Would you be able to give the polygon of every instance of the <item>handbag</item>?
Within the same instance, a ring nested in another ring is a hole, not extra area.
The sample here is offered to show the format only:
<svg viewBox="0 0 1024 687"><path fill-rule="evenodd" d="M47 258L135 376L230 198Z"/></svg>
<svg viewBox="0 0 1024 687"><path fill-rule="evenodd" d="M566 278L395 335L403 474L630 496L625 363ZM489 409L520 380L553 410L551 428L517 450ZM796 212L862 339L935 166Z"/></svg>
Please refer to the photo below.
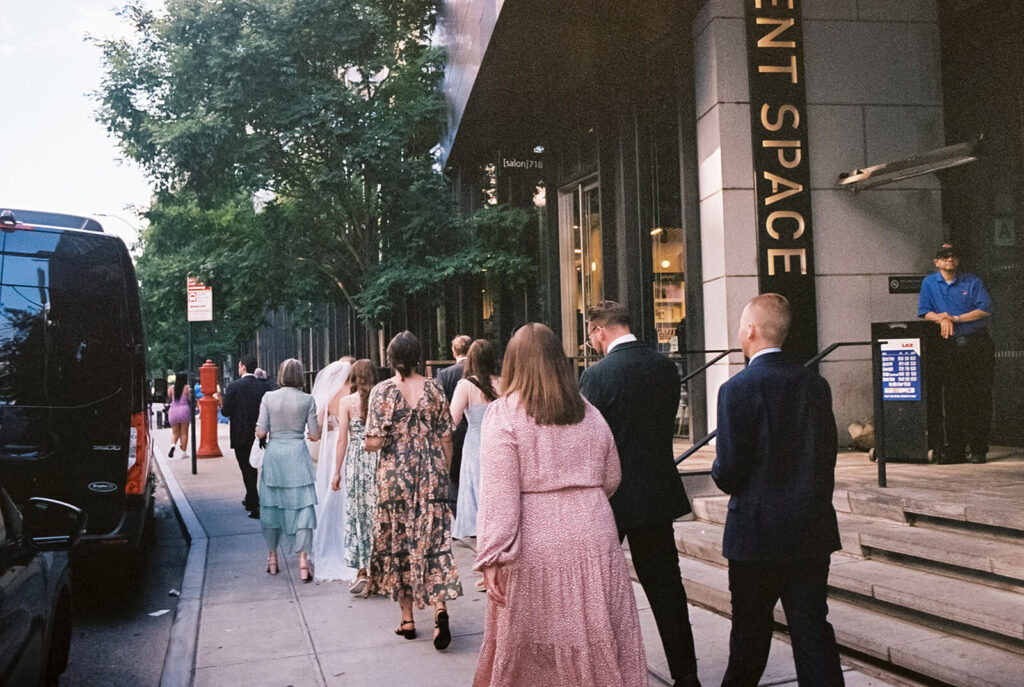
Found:
<svg viewBox="0 0 1024 687"><path fill-rule="evenodd" d="M253 445L250 450L249 461L250 466L256 469L261 469L264 460L267 438L260 438L257 445Z"/></svg>

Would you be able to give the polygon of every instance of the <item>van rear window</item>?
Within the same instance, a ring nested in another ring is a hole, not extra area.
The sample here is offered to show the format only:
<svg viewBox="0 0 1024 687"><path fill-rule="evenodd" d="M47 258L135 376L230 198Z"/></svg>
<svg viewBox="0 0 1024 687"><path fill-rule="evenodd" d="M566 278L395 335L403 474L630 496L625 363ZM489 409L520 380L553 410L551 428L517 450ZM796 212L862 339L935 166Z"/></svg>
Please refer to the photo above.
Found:
<svg viewBox="0 0 1024 687"><path fill-rule="evenodd" d="M0 235L0 405L45 406L80 406L116 393L128 362L125 325L125 281L118 245L108 236L38 230L5 232Z"/></svg>

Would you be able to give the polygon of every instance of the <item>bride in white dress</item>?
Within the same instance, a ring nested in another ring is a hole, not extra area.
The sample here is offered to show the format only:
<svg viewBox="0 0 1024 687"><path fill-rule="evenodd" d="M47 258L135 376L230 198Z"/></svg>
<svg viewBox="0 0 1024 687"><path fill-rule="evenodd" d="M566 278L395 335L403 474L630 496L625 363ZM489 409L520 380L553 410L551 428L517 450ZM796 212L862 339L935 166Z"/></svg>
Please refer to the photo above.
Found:
<svg viewBox="0 0 1024 687"><path fill-rule="evenodd" d="M337 491L331 489L332 472L336 456L339 424L337 418L339 401L350 393L348 382L351 363L344 359L330 364L317 374L312 391L314 397L323 434L319 442L315 484L317 499L316 512L317 526L313 533L312 549L310 556L313 562L313 572L315 581L339 580L352 581L358 572L345 564L345 484Z"/></svg>

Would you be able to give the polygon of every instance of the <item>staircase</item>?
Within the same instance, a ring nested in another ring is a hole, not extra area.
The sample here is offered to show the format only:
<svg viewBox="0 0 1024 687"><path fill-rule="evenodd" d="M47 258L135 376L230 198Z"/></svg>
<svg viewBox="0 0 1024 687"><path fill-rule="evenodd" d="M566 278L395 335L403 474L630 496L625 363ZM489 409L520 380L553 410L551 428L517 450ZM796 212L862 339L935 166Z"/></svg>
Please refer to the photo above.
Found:
<svg viewBox="0 0 1024 687"><path fill-rule="evenodd" d="M834 498L843 549L833 554L830 576L830 617L842 651L875 662L883 668L951 685L1024 686L1024 497L1024 460L1011 465L988 465L970 470L965 466L900 466L911 478L891 480L888 490L873 485L871 469L838 473ZM684 584L690 601L728 616L731 610L725 559L720 554L728 497L709 487L707 477L696 476L693 484L684 478L691 496L696 520L674 523ZM786 626L781 604L774 611L778 625ZM986 482L986 474L997 478Z"/></svg>

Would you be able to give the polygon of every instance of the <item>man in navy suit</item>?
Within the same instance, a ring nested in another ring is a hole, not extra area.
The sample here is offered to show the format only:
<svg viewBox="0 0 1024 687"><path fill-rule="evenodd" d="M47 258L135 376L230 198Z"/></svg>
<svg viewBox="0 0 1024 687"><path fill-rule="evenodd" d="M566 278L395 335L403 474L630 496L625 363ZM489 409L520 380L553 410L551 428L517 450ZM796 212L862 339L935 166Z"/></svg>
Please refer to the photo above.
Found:
<svg viewBox="0 0 1024 687"><path fill-rule="evenodd" d="M249 464L249 457L255 438L255 430L262 398L268 389L268 385L265 380L257 379L253 373L257 368L257 361L254 355L244 355L238 365L239 378L228 385L221 401L221 413L230 420L230 443L241 471L245 488L245 497L242 502L243 507L249 511L249 518L259 519L258 471Z"/></svg>
<svg viewBox="0 0 1024 687"><path fill-rule="evenodd" d="M779 294L760 294L746 305L740 320L739 341L749 365L719 388L717 452L711 475L722 491L731 494L723 539L723 555L729 560L729 582L733 611L728 665L722 687L756 687L767 662L772 635L774 606L780 597L790 632L798 682L802 687L827 687L844 684L833 627L827 620L827 582L831 552L841 548L836 517L832 504L837 447L837 433L829 384L815 372L784 359L781 348L789 329L792 314L788 301Z"/></svg>
<svg viewBox="0 0 1024 687"><path fill-rule="evenodd" d="M674 461L672 445L681 384L675 364L665 356L640 343L631 332L627 308L614 301L601 301L587 310L587 341L604 358L586 370L580 380L580 393L601 412L612 431L621 462L622 476L620 486L610 499L620 539L628 538L634 568L647 596L658 627L672 678L678 687L699 687L694 643L674 536L673 520L692 511Z"/></svg>

